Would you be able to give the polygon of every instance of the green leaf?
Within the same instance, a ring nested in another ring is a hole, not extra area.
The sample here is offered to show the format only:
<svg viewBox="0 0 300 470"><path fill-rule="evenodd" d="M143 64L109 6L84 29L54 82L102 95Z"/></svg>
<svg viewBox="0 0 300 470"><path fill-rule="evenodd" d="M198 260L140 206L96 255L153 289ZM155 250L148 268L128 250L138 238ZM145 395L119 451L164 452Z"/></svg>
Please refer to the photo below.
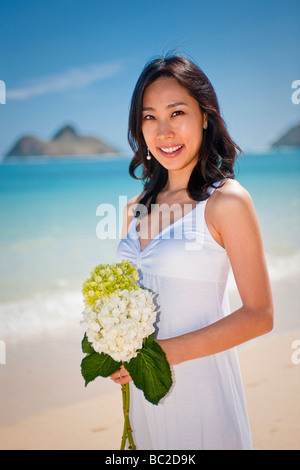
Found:
<svg viewBox="0 0 300 470"><path fill-rule="evenodd" d="M137 356L124 365L130 374L133 381L137 388L143 390L145 398L153 404L158 404L161 398L165 396L172 384L172 379L170 367L167 361L165 354L159 345L153 339L153 335L146 340L145 346L141 349L139 351Z"/></svg>
<svg viewBox="0 0 300 470"><path fill-rule="evenodd" d="M93 354L91 353L95 352L93 348L91 343L89 342L87 338L86 333L85 334L81 344L82 346L82 352L88 354Z"/></svg>
<svg viewBox="0 0 300 470"><path fill-rule="evenodd" d="M147 337L143 339L143 347L149 347L152 342L154 341L155 337L155 332L153 333Z"/></svg>
<svg viewBox="0 0 300 470"><path fill-rule="evenodd" d="M85 386L99 376L106 377L110 376L114 372L119 369L122 363L114 361L108 354L93 352L84 358L81 363L81 371L82 375L85 380Z"/></svg>

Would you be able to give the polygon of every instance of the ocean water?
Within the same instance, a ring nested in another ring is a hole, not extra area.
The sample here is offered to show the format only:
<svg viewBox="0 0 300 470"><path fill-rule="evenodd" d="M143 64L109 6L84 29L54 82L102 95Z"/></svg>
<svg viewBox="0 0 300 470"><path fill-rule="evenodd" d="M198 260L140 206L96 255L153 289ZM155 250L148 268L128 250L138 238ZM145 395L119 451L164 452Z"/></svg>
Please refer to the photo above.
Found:
<svg viewBox="0 0 300 470"><path fill-rule="evenodd" d="M100 263L115 262L124 204L142 189L141 183L131 178L128 172L130 157L124 156L36 158L12 158L1 162L0 167L0 339L11 337L16 339L27 335L44 333L59 328L78 324L83 308L81 290L82 282L87 278L92 267ZM238 158L236 168L237 179L251 194L261 228L271 280L280 280L299 273L300 262L300 149L248 154ZM110 238L99 238L99 224L105 213L100 211L111 210L115 220L115 234L109 233Z"/></svg>

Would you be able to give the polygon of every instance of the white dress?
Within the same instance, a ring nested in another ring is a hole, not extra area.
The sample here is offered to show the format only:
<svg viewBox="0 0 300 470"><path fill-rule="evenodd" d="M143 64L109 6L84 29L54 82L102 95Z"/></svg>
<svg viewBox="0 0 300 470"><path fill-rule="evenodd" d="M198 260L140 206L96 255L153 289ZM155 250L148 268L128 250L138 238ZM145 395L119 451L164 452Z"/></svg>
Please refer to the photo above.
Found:
<svg viewBox="0 0 300 470"><path fill-rule="evenodd" d="M187 361L172 367L173 384L169 392L157 405L153 405L144 398L143 392L130 383L130 419L134 439L137 449L155 450L221 450L225 449L246 450L251 449L251 438L243 389L236 349L231 349L208 357ZM158 306L157 339L164 339L173 337L202 328L217 321L230 313L226 286L230 267L228 256L224 248L215 241L209 231L205 219L205 209L207 201L202 201L192 210L164 229L141 251L136 229L136 217L132 220L128 233L120 242L118 249L118 258L127 260L139 268L141 284L158 294L156 300Z"/></svg>

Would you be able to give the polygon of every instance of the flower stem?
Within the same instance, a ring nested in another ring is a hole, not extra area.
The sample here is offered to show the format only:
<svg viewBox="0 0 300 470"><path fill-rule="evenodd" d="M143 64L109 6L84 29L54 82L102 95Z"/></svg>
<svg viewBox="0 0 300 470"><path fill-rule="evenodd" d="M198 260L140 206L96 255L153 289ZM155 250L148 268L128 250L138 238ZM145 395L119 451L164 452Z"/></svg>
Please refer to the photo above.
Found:
<svg viewBox="0 0 300 470"><path fill-rule="evenodd" d="M124 424L122 437L120 450L124 450L125 448L126 440L127 436L126 429L127 425L126 427L126 394L125 385L121 385L122 393L123 412L124 416Z"/></svg>
<svg viewBox="0 0 300 470"><path fill-rule="evenodd" d="M132 435L132 430L130 425L129 414L130 396L129 383L121 385L122 389L122 396L123 408L124 422L123 431L120 450L124 450L127 438L128 438L129 445L129 449L131 450L135 450L136 448Z"/></svg>

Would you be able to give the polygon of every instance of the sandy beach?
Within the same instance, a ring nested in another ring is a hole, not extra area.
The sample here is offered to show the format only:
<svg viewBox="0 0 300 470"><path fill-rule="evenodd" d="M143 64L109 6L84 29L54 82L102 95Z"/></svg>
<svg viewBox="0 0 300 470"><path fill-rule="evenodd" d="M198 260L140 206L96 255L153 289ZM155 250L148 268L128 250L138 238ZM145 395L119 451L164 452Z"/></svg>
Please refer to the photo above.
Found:
<svg viewBox="0 0 300 470"><path fill-rule="evenodd" d="M109 380L100 378L85 388L80 372L80 364L82 357L80 346L82 331L79 327L66 332L59 330L55 333L29 338L16 342L6 342L6 364L0 365L1 390L0 394L0 450L53 450L57 449L68 450L76 449L89 450L119 450L123 423L120 387ZM293 350L294 341L300 340L300 325L297 316L299 301L299 279L273 282L276 321L273 332L238 348L253 439L253 448L260 450L300 450L300 346ZM231 300L233 308L238 301L235 296Z"/></svg>

